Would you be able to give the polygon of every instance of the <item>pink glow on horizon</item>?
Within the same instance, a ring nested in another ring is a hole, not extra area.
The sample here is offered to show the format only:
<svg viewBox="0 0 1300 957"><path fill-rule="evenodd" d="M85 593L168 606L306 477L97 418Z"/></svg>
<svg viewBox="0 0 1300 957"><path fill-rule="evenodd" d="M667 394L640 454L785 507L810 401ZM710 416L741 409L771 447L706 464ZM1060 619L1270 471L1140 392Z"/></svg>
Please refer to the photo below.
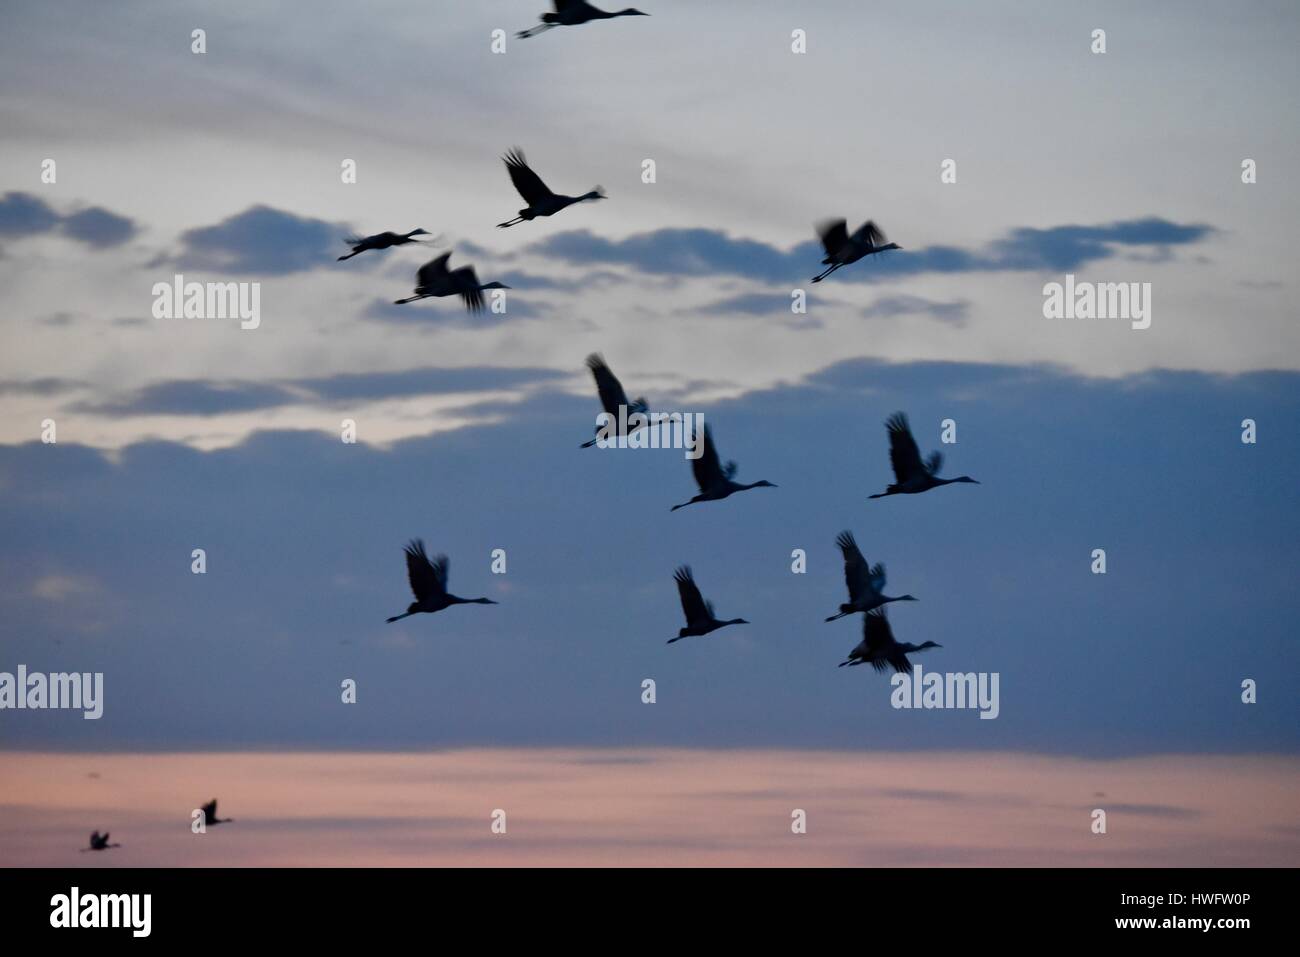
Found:
<svg viewBox="0 0 1300 957"><path fill-rule="evenodd" d="M763 750L575 749L475 749L420 753L298 753L84 754L10 752L0 756L0 866L123 866L836 865L1141 866L1300 865L1300 759L1277 756L1171 756L1097 760L1004 753L918 753ZM189 813L211 797L234 823L191 834ZM91 830L108 830L123 847L102 853L78 853ZM1095 836L1090 829L1092 808L1107 809L1109 833ZM497 807L507 811L508 834L493 835L489 817ZM807 812L808 834L791 834L791 811Z"/></svg>

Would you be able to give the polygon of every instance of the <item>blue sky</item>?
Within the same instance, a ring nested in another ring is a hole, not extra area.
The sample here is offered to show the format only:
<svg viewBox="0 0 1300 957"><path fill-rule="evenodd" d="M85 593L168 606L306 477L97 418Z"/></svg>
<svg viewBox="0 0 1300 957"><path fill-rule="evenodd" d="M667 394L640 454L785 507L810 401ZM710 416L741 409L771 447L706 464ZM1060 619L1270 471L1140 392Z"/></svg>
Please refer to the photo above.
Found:
<svg viewBox="0 0 1300 957"><path fill-rule="evenodd" d="M1152 751L1292 751L1297 746L1294 543L1300 531L1291 483L1299 467L1296 374L1157 373L1116 381L1080 377L1055 368L849 361L792 385L703 408L723 455L739 461L741 481L768 478L781 486L670 514L694 490L680 450L581 450L595 402L543 390L520 418L374 448L312 433L262 433L234 448L204 453L170 441L132 444L109 459L89 448L32 444L0 449L7 656L35 668L104 670L108 705L98 723L30 713L9 726L9 744L80 746L396 746L535 743L1013 748L1104 755ZM918 658L927 668L1001 673L1001 717L892 711L884 676L834 667L859 638L859 616L826 625L843 592L835 534L851 527L868 558L887 562L892 592L918 595L891 615L899 640L945 645ZM924 449L937 448L940 419L958 421L958 444L945 447L950 474L972 474L984 484L867 502L888 480L882 418L905 407ZM501 601L384 625L407 601L400 545L415 534L451 555L451 590ZM687 561L721 614L754 623L667 647L681 616L670 571ZM341 707L336 690L343 676L358 679L360 705ZM1240 704L1239 682L1260 681L1260 704ZM189 574L192 547L207 549L209 573ZM1259 444L1240 443L1240 420L1259 422ZM491 549L507 549L507 574L490 574ZM1107 549L1108 574L1089 573L1094 547ZM808 573L790 573L791 549L808 551ZM658 704L640 704L640 681L657 681Z"/></svg>
<svg viewBox="0 0 1300 957"><path fill-rule="evenodd" d="M29 6L9 11L0 46L0 404L0 668L105 671L107 705L98 723L33 712L0 721L0 745L28 748L375 747L562 744L1022 749L1084 755L1298 750L1295 556L1299 357L1292 238L1300 207L1286 168L1298 147L1293 63L1300 22L1291 3L1130 5L905 4L654 3L651 16L554 31L491 54L490 31L527 28L545 3L319 5L317 13L141 1ZM834 667L860 638L858 618L823 624L844 595L835 535L845 527L916 603L894 607L899 640L945 645L918 658L924 668L1001 673L1001 717L892 711L885 676ZM780 485L669 515L695 491L680 451L579 451L599 409L582 358L595 350L654 408L703 413L740 479ZM471 317L447 300L397 307L428 251L400 249L337 263L344 234L419 227L441 235L454 260L511 285L507 315ZM884 418L905 409L924 451L938 449L941 419L959 422L945 472L983 483L868 503L889 481ZM152 285L180 271L190 280L261 282L262 324L152 318ZM1042 288L1069 273L1086 282L1151 282L1153 322L1044 320ZM408 603L400 547L415 535L451 557L451 590L501 602L383 624ZM493 228L520 206L498 157L516 143L558 192L605 186L610 198L506 231ZM877 220L905 250L845 269L817 287L816 219ZM721 614L754 623L665 647L681 623L671 570L685 561ZM359 706L337 703L342 678L359 680ZM1259 705L1238 701L1246 677L1260 680ZM58 421L58 445L37 442L42 419ZM189 574L194 547L208 550L208 575ZM1107 549L1109 574L1090 575L1090 552ZM491 549L507 549L508 574L490 574ZM791 549L807 549L808 574L790 574ZM341 419L356 419L360 443L339 442ZM208 30L208 53L189 52L193 28ZM1258 444L1240 443L1242 419L1258 421ZM790 53L791 30L807 30L808 54ZM658 704L639 703L645 677L658 681ZM1096 27L1107 29L1108 54L1088 51ZM1240 182L1242 158L1258 162L1258 183ZM957 184L938 179L945 158L958 161ZM358 183L340 182L342 160L358 162ZM57 183L40 181L45 158L58 161Z"/></svg>

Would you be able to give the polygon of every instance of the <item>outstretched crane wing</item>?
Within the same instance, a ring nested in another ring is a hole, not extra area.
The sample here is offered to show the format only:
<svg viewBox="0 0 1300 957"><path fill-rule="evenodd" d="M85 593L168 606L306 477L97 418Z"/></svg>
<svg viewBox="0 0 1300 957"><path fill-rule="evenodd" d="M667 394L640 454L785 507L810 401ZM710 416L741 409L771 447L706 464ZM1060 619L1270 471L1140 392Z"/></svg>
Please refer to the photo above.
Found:
<svg viewBox="0 0 1300 957"><path fill-rule="evenodd" d="M503 159L515 188L531 207L552 197L553 193L527 164L522 151L516 147L509 151Z"/></svg>
<svg viewBox="0 0 1300 957"><path fill-rule="evenodd" d="M906 416L900 412L890 417L886 423L889 437L891 466L898 484L905 484L910 480L924 475L926 471L921 460L919 450L911 433Z"/></svg>
<svg viewBox="0 0 1300 957"><path fill-rule="evenodd" d="M404 547L410 586L415 597L420 601L445 595L449 561L445 555L439 555L432 563L428 558L422 540L416 539Z"/></svg>
<svg viewBox="0 0 1300 957"><path fill-rule="evenodd" d="M681 566L675 571L674 576L678 588L680 600L687 623L689 625L709 620L712 616L693 578L692 572L689 566Z"/></svg>
<svg viewBox="0 0 1300 957"><path fill-rule="evenodd" d="M871 572L869 565L861 553L851 532L846 530L840 533L836 541L842 552L844 563L844 574L850 600L854 601L871 593L872 589Z"/></svg>
<svg viewBox="0 0 1300 957"><path fill-rule="evenodd" d="M911 664L897 644L884 609L876 608L864 615L864 640L874 668L878 671L883 671L892 666L896 672L907 672L911 670Z"/></svg>
<svg viewBox="0 0 1300 957"><path fill-rule="evenodd" d="M833 256L848 243L847 225L846 220L842 219L820 221L815 227L827 256Z"/></svg>
<svg viewBox="0 0 1300 957"><path fill-rule="evenodd" d="M618 416L620 406L628 407L631 412L631 405L620 382L610 369L600 354L594 353L587 357L586 364L592 374L596 384L603 410L613 416Z"/></svg>
<svg viewBox="0 0 1300 957"><path fill-rule="evenodd" d="M470 313L477 313L483 310L485 302L482 289L473 267L465 266L453 271L451 275L459 296Z"/></svg>
<svg viewBox="0 0 1300 957"><path fill-rule="evenodd" d="M710 427L706 424L703 430L703 435L699 438L701 455L692 461L692 469L694 477L702 493L722 483L726 478L720 464L717 452L713 443Z"/></svg>
<svg viewBox="0 0 1300 957"><path fill-rule="evenodd" d="M417 287L423 287L431 286L449 273L448 262L452 254L447 252L424 264L417 272Z"/></svg>
<svg viewBox="0 0 1300 957"><path fill-rule="evenodd" d="M886 242L886 238L882 230L880 230L872 220L868 220L861 226L855 234L854 238L860 241L864 241L873 247L882 245Z"/></svg>

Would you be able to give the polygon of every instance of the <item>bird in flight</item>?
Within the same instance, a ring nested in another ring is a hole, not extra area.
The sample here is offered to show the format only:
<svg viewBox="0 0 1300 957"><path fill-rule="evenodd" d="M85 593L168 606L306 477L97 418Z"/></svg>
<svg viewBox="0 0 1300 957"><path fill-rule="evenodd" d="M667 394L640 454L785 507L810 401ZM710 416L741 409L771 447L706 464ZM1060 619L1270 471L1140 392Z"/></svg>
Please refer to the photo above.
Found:
<svg viewBox="0 0 1300 957"><path fill-rule="evenodd" d="M582 0L553 0L554 12L543 13L540 17L541 25L516 33L516 38L529 38L557 26L568 25L579 25L595 20L637 15L644 16L650 15L633 8L628 8L618 11L610 12L599 9Z"/></svg>
<svg viewBox="0 0 1300 957"><path fill-rule="evenodd" d="M232 818L221 819L217 817L217 800L213 799L201 807L204 817L204 822L205 826L213 826L222 823L234 822Z"/></svg>
<svg viewBox="0 0 1300 957"><path fill-rule="evenodd" d="M101 835L97 830L90 835L88 847L81 849L82 852L89 851L101 851L110 848L120 847L121 843L109 843L110 834L107 832Z"/></svg>
<svg viewBox="0 0 1300 957"><path fill-rule="evenodd" d="M871 567L860 551L851 532L844 531L835 539L843 554L845 580L849 594L849 602L840 605L838 613L825 619L827 623L852 613L870 611L891 602L905 600L914 601L918 600L909 594L897 597L884 596L882 590L886 582L885 566L881 562Z"/></svg>
<svg viewBox="0 0 1300 957"><path fill-rule="evenodd" d="M666 643L672 643L688 636L702 636L725 626L735 624L749 624L746 620L739 618L724 621L717 619L712 603L704 600L694 580L690 567L685 565L678 568L674 574L687 624L679 630L678 635Z"/></svg>
<svg viewBox="0 0 1300 957"><path fill-rule="evenodd" d="M433 613L457 604L498 604L489 598L466 599L448 593L446 589L449 565L449 560L446 555L439 555L431 562L426 554L423 542L417 538L404 547L409 583L416 600L409 605L405 613L385 619L388 624L421 612Z"/></svg>
<svg viewBox="0 0 1300 957"><path fill-rule="evenodd" d="M763 480L750 484L742 484L732 481L738 465L733 461L729 461L724 469L720 464L717 452L713 443L709 426L705 425L699 440L701 444L699 457L691 461L693 475L701 492L687 502L672 506L671 511L699 502L721 500L736 492L763 487L777 487L771 482Z"/></svg>
<svg viewBox="0 0 1300 957"><path fill-rule="evenodd" d="M521 150L517 147L509 151L503 159L513 184L528 205L519 211L515 219L497 224L499 228L509 227L523 221L530 221L539 217L548 217L576 203L607 198L601 186L579 196L571 196L556 194L549 189L537 174L528 166Z"/></svg>
<svg viewBox="0 0 1300 957"><path fill-rule="evenodd" d="M338 257L338 261L343 261L351 258L367 250L381 250L400 245L421 242L416 237L429 234L425 229L419 228L403 234L388 231L365 237L351 236L343 241L351 247L351 253Z"/></svg>
<svg viewBox="0 0 1300 957"><path fill-rule="evenodd" d="M890 460L896 483L887 486L886 492L869 495L873 499L898 494L917 494L944 485L958 483L981 484L967 475L949 479L943 479L936 477L943 464L942 452L934 451L924 463L904 413L898 411L886 421L890 445Z"/></svg>
<svg viewBox="0 0 1300 957"><path fill-rule="evenodd" d="M885 235L870 219L850 236L847 231L846 219L838 219L817 224L816 229L826 254L821 263L829 267L818 275L812 278L811 282L819 282L839 268L871 255L889 250L902 249L895 243L885 243Z"/></svg>
<svg viewBox="0 0 1300 957"><path fill-rule="evenodd" d="M465 266L452 270L448 270L448 261L452 253L447 252L423 265L417 272L417 285L412 296L397 300L394 304L403 304L429 297L459 296L470 313L479 313L484 307L483 290L511 288L499 282L480 283L472 266Z"/></svg>
<svg viewBox="0 0 1300 957"><path fill-rule="evenodd" d="M648 412L648 402L643 396L630 403L621 384L614 375L600 354L594 353L586 357L586 363L595 381L602 408L611 419L612 428L597 426L594 431L599 435L603 430L609 435L621 435L621 423L636 413L644 414ZM648 424L639 420L627 427L627 435ZM581 448L593 447L598 440L594 439L582 444ZM620 409L626 410L620 418Z"/></svg>
<svg viewBox="0 0 1300 957"><path fill-rule="evenodd" d="M897 672L910 672L913 667L906 654L943 646L930 640L920 645L897 642L893 634L884 609L878 608L865 615L862 641L850 652L848 658L838 666L854 666L868 662L878 671L884 671L891 667Z"/></svg>

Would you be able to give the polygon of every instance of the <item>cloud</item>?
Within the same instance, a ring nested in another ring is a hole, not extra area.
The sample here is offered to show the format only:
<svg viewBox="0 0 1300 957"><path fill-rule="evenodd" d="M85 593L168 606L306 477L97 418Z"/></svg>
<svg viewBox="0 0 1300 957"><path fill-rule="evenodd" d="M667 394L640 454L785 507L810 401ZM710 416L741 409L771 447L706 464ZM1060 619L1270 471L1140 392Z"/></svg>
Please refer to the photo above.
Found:
<svg viewBox="0 0 1300 957"><path fill-rule="evenodd" d="M29 380L0 380L0 395L30 395L46 397L55 396L87 387L87 383L78 380L55 377L45 377Z"/></svg>
<svg viewBox="0 0 1300 957"><path fill-rule="evenodd" d="M790 313L791 298L787 290L745 293L682 311L693 314L767 316L787 318L786 324L793 328L805 327L814 328L823 325L820 321ZM902 294L883 297L860 311L861 316L868 319L889 318L911 315L922 315L956 326L965 325L971 303L965 300L937 301L914 295ZM822 301L809 297L808 303L810 307Z"/></svg>
<svg viewBox="0 0 1300 957"><path fill-rule="evenodd" d="M0 197L0 237L19 237L60 232L68 237L98 249L113 247L129 241L140 231L134 221L100 207L87 207L66 215L59 213L42 199L31 194L11 191Z"/></svg>
<svg viewBox="0 0 1300 957"><path fill-rule="evenodd" d="M50 602L65 602L69 600L97 596L103 592L102 586L95 580L85 576L57 573L52 573L40 577L31 583L30 592L33 597Z"/></svg>
<svg viewBox="0 0 1300 957"><path fill-rule="evenodd" d="M359 402L442 394L489 392L555 381L566 377L565 372L531 367L513 368L489 367L437 368L428 367L393 372L349 373L318 377L287 379L268 383L244 381L174 380L153 384L126 395L97 402L84 402L74 405L74 411L106 415L177 415L208 416L261 410L299 404Z"/></svg>
<svg viewBox="0 0 1300 957"><path fill-rule="evenodd" d="M1105 804L1105 810L1114 813L1124 813L1136 815L1167 818L1183 818L1200 816L1201 812L1197 810L1177 806L1154 804Z"/></svg>
<svg viewBox="0 0 1300 957"><path fill-rule="evenodd" d="M311 391L325 400L341 401L395 398L418 395L487 392L567 379L566 372L536 367L476 367L457 368L421 368L396 372L342 374L326 377L295 380L295 385Z"/></svg>
<svg viewBox="0 0 1300 957"><path fill-rule="evenodd" d="M733 315L738 313L753 316L770 315L776 313L790 313L791 299L788 291L756 292L741 294L711 303L690 311L710 315ZM810 306L813 301L809 298Z"/></svg>
<svg viewBox="0 0 1300 957"><path fill-rule="evenodd" d="M883 788L878 791L882 796L914 801L961 802L967 800L970 796L960 792L929 789L905 788Z"/></svg>
<svg viewBox="0 0 1300 957"><path fill-rule="evenodd" d="M206 381L200 380L176 380L150 385L126 396L97 402L86 401L73 405L74 411L116 416L133 415L193 415L204 416L252 411L290 404L299 400L292 392L274 384Z"/></svg>
<svg viewBox="0 0 1300 957"><path fill-rule="evenodd" d="M19 236L39 234L52 231L60 224L61 218L46 202L30 194L17 192L7 192L0 200L0 236Z"/></svg>
<svg viewBox="0 0 1300 957"><path fill-rule="evenodd" d="M874 257L861 268L835 274L838 281L870 282L924 273L1071 270L1113 256L1117 246L1159 250L1198 242L1214 231L1208 225L1175 223L1155 217L1094 226L1066 225L1042 229L1023 226L975 251L949 246L932 246L887 253ZM524 252L573 264L599 263L625 266L647 274L685 277L729 275L772 281L802 282L824 255L816 242L803 243L785 251L761 241L732 237L718 230L667 228L613 241L584 230L561 233L526 247Z"/></svg>
<svg viewBox="0 0 1300 957"><path fill-rule="evenodd" d="M900 295L881 298L861 312L863 318L891 318L902 315L925 315L937 320L959 326L965 324L970 303L964 301L942 302L911 295Z"/></svg>
<svg viewBox="0 0 1300 957"><path fill-rule="evenodd" d="M561 233L526 247L526 252L575 264L601 263L628 266L649 274L686 276L739 275L751 278L774 278L788 273L808 257L799 255L805 247L797 247L793 252L784 252L759 241L731 237L721 231L699 228L666 228L617 240L604 239L585 229Z"/></svg>
<svg viewBox="0 0 1300 957"><path fill-rule="evenodd" d="M611 270L596 270L585 273L579 278L564 279L549 277L523 272L513 272L505 273L497 277L502 282L514 289L523 290L535 289L574 292L598 286L618 285L626 282L625 277Z"/></svg>
<svg viewBox="0 0 1300 957"><path fill-rule="evenodd" d="M1112 255L1111 246L1147 246L1161 248L1198 242L1214 231L1207 225L1174 223L1156 216L1143 219L1117 222L1104 226L1060 226L1047 229L1023 228L1014 230L1008 238L995 242L982 258L990 269L1017 270L1069 270Z"/></svg>
<svg viewBox="0 0 1300 957"><path fill-rule="evenodd" d="M679 314L704 315L767 317L790 329L815 329L824 327L824 321L804 313L794 313L791 309L792 300L787 289L773 292L761 292L743 293L702 306L678 310ZM808 296L807 303L811 307L817 300Z"/></svg>
<svg viewBox="0 0 1300 957"><path fill-rule="evenodd" d="M533 319L549 314L550 308L542 303L528 301L507 292L507 312L503 314L491 313L491 299L486 299L484 311L477 314L469 313L459 297L443 297L401 305L385 299L374 299L361 312L362 318L401 325L426 325L431 326L456 324L457 326L486 331L496 328L496 323L513 319Z"/></svg>
<svg viewBox="0 0 1300 957"><path fill-rule="evenodd" d="M65 217L63 221L63 231L73 238L98 248L104 248L119 245L131 239L138 232L135 224L129 219L99 207L91 207Z"/></svg>
<svg viewBox="0 0 1300 957"><path fill-rule="evenodd" d="M184 268L211 269L229 273L263 275L281 275L309 270L332 264L345 249L340 240L352 231L344 224L299 216L259 204L214 225L191 229L181 235L182 250L171 260Z"/></svg>

